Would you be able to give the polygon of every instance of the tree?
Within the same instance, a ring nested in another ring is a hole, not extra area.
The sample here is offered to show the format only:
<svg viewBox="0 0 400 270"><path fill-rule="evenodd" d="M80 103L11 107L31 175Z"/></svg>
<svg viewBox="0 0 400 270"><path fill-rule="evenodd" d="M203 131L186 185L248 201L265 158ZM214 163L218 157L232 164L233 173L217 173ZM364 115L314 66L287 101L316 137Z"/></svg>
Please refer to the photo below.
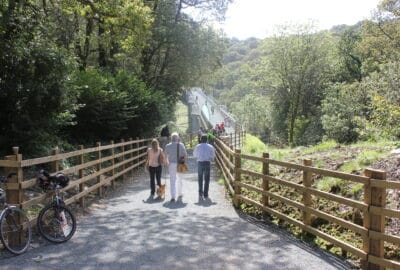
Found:
<svg viewBox="0 0 400 270"><path fill-rule="evenodd" d="M368 77L363 80L362 85L363 90L370 95L372 102L370 112L369 123L376 129L375 133L380 137L396 140L400 138L400 90L399 92L400 84L400 59L394 59L390 62L380 66L380 72L373 72Z"/></svg>
<svg viewBox="0 0 400 270"><path fill-rule="evenodd" d="M326 134L327 138L332 139L340 143L349 143L357 141L362 133L362 131L365 127L365 123L371 103L369 94L363 90L363 88L359 82L355 82L351 84L336 84L329 87L326 91L326 96L322 103L322 122L323 128Z"/></svg>
<svg viewBox="0 0 400 270"><path fill-rule="evenodd" d="M238 102L234 102L231 104L232 112L240 123L245 126L247 131L252 134L261 137L265 141L270 141L270 132L271 128L270 111L271 108L269 100L267 97L261 97L258 95L252 94L248 94Z"/></svg>
<svg viewBox="0 0 400 270"><path fill-rule="evenodd" d="M361 40L361 35L359 30L355 27L351 27L346 29L341 35L338 45L339 63L338 67L339 69L340 78L338 78L340 82L352 82L356 80L361 82L362 76L362 61L360 53L357 47Z"/></svg>
<svg viewBox="0 0 400 270"><path fill-rule="evenodd" d="M140 57L139 53L146 44L147 36L150 35L150 26L152 22L149 9L139 0L117 0L113 1L103 0L96 1L80 0L71 1L69 0L62 0L48 1L44 0L42 2L42 8L47 15L48 22L54 25L52 29L51 34L60 46L64 47L76 56L81 70L85 70L88 66L96 66L114 71L119 67L135 67L138 63Z"/></svg>
<svg viewBox="0 0 400 270"><path fill-rule="evenodd" d="M374 71L378 71L380 65L388 62L392 59L398 59L400 55L400 4L399 0L383 0L379 4L372 21L365 21L362 30L362 40L359 46L359 48L363 61L363 70L366 75Z"/></svg>
<svg viewBox="0 0 400 270"><path fill-rule="evenodd" d="M32 1L2 1L0 5L0 51L0 139L1 151L7 151L13 146L20 146L28 157L33 153L44 153L49 144L56 144L61 127L71 124L75 108L74 104L76 95L73 90L67 86L69 72L73 69L73 65L63 49L58 48L47 35L48 26L42 23L42 15Z"/></svg>
<svg viewBox="0 0 400 270"><path fill-rule="evenodd" d="M222 16L230 0L214 0L210 1L186 0L165 0L161 1L145 1L145 3L152 11L154 22L152 25L152 35L148 41L148 46L142 50L141 64L142 68L140 78L153 88L162 90L166 96L174 100L178 99L183 91L183 87L194 85L197 80L204 74L209 72L219 65L221 59L223 47L218 33L211 28L205 26L204 22L199 23L183 12L184 10L189 8L207 12L216 16Z"/></svg>
<svg viewBox="0 0 400 270"><path fill-rule="evenodd" d="M294 146L296 125L300 124L298 120L302 117L309 118L319 111L320 102L323 97L323 91L324 85L330 77L330 54L332 46L327 37L322 33L316 33L312 25L304 25L300 26L281 26L277 35L273 38L266 40L265 45L265 55L262 60L260 71L260 76L266 78L262 86L267 89L271 89L271 97L274 110L280 114L276 114L272 122L277 122L275 126L284 126L286 131L289 144ZM282 130L278 132L280 137L283 137Z"/></svg>

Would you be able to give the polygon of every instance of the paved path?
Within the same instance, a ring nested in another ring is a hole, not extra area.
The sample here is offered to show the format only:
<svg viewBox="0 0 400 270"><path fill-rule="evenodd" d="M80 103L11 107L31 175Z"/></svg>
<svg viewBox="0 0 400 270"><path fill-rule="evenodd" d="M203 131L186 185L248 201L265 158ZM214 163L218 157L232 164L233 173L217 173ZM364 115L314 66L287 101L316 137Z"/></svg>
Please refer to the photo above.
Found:
<svg viewBox="0 0 400 270"><path fill-rule="evenodd" d="M196 170L194 161L190 159L191 172L184 175L183 191L185 196L181 202L170 203L168 193L165 201L157 200L148 200L149 191L147 174L143 174L133 180L126 181L126 186L114 192L113 197L101 199L86 216L79 219L77 231L73 238L67 243L56 245L36 240L26 254L14 257L5 252L0 253L0 270L17 269L83 269L87 270L110 269L203 269L240 269L244 270L259 269L283 269L287 270L302 269L313 270L349 269L349 267L334 257L299 242L273 226L268 226L237 213L226 199L223 186L215 182L216 175L213 171L209 202L199 202L197 196Z"/></svg>

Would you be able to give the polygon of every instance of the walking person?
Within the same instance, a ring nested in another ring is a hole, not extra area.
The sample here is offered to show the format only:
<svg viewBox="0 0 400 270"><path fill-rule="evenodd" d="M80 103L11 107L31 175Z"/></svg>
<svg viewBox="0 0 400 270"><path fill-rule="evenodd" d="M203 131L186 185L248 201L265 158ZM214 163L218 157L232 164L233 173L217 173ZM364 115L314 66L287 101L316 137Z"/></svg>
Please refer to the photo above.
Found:
<svg viewBox="0 0 400 270"><path fill-rule="evenodd" d="M183 197L182 190L182 181L178 172L177 174L177 168L180 157L186 162L187 156L187 152L185 147L183 143L179 142L179 137L178 133L174 132L171 135L171 142L166 145L165 152L169 165L170 185L170 189L171 201L173 202ZM179 153L179 159L178 156L178 151Z"/></svg>
<svg viewBox="0 0 400 270"><path fill-rule="evenodd" d="M156 189L155 184L155 180L159 189L161 186L161 182L162 164L166 164L166 158L162 149L160 148L159 143L157 139L153 139L151 142L151 146L152 147L147 150L147 157L145 165L145 171L149 170L150 176L150 192L151 190L150 197L152 198L154 197Z"/></svg>
<svg viewBox="0 0 400 270"><path fill-rule="evenodd" d="M165 150L165 147L168 142L170 134L169 130L168 125L165 125L162 129L160 135L161 136L160 139L160 144L162 149Z"/></svg>
<svg viewBox="0 0 400 270"><path fill-rule="evenodd" d="M215 159L215 149L212 145L207 143L207 135L202 135L200 144L195 147L193 154L197 160L198 170L198 183L199 199L208 199L210 176L211 161Z"/></svg>

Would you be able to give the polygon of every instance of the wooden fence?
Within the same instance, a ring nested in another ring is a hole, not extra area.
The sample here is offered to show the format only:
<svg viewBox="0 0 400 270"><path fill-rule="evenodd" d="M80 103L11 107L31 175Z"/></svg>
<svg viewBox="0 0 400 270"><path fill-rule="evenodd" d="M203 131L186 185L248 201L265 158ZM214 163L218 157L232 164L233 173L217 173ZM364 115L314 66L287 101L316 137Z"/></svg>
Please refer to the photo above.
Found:
<svg viewBox="0 0 400 270"><path fill-rule="evenodd" d="M265 215L270 215L295 226L305 232L321 238L330 243L340 248L345 252L349 252L361 259L362 269L400 269L400 262L386 259L384 253L385 243L390 243L398 248L400 244L400 236L386 233L385 226L387 219L400 219L400 211L386 208L386 193L388 189L400 190L400 182L387 181L385 172L366 168L363 175L357 175L313 167L311 160L304 160L303 165L275 160L270 158L268 153L264 153L262 157L242 154L240 149L235 148L232 144L226 141L217 140L216 146L217 154L217 162L223 174L234 201L236 208L242 203L254 206L262 211ZM363 200L361 201L317 189L313 181L323 177L329 177L363 185ZM342 240L318 228L319 227L311 222L317 218L341 227L353 232L358 241L362 243L362 247L354 242ZM361 225L328 212L316 203L320 198L334 204L342 205L343 209L349 209L352 213L360 211L362 219ZM270 172L272 168L279 172L286 171L297 172L300 178L296 181L276 177ZM299 195L300 199L295 200L277 191L282 188L292 190ZM257 164L262 172L244 168L243 164L251 162ZM275 206L279 204L291 207L290 215L281 211ZM293 216L291 211L298 211L299 215ZM248 196L252 193L258 196Z"/></svg>
<svg viewBox="0 0 400 270"><path fill-rule="evenodd" d="M27 210L34 206L43 202L48 197L45 193L34 192L36 184L36 175L40 168L44 168L48 169L50 173L61 172L70 175L72 180L68 186L63 189L63 191L69 191L70 196L64 200L67 205L77 201L83 207L85 204L85 196L92 192L95 192L102 197L104 186L109 185L114 186L115 182L118 178L123 179L136 168L144 164L146 157L146 150L151 139L138 139L134 140L130 139L127 143L123 140L119 143L112 142L107 145L102 145L98 142L95 147L85 149L82 145L78 150L66 153L59 153L59 149L54 149L51 156L37 158L24 160L19 152L17 146L13 148L14 155L5 156L5 160L0 160L0 166L6 175L12 173L16 176L9 180L9 182L1 186L6 190L9 203L18 205L23 209Z"/></svg>

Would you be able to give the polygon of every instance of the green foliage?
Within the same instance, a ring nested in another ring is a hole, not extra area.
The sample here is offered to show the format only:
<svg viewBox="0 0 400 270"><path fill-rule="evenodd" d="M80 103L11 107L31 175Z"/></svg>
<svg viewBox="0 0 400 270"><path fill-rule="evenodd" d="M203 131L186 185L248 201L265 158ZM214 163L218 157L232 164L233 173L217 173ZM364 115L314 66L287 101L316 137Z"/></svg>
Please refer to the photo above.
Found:
<svg viewBox="0 0 400 270"><path fill-rule="evenodd" d="M81 108L76 112L76 118L77 124L69 129L72 138L77 142L92 142L96 140L105 140L118 139L124 137L133 137L142 136L147 132L151 131L165 119L163 115L167 116L166 109L165 99L161 93L148 89L144 83L139 81L136 77L120 71L117 76L104 72L93 70L77 73L74 83L79 91L78 103L81 104Z"/></svg>
<svg viewBox="0 0 400 270"><path fill-rule="evenodd" d="M280 136L285 129L287 135L287 142L292 146L298 143L305 144L314 142L320 140L321 136L318 136L319 114L318 107L323 96L322 90L327 81L330 76L330 52L331 44L330 37L321 33L316 34L312 25L303 25L295 26L287 25L279 28L279 32L277 36L272 39L268 40L264 43L264 49L265 55L263 59L266 67L259 76L265 76L264 88L273 89L270 98L273 100L272 105L275 113L273 120ZM312 137L305 135L311 124L310 129L315 131Z"/></svg>
<svg viewBox="0 0 400 270"><path fill-rule="evenodd" d="M324 151L337 147L338 145L335 141L331 140L328 140L315 145L311 146L307 148L302 151L305 154L309 154L320 151Z"/></svg>
<svg viewBox="0 0 400 270"><path fill-rule="evenodd" d="M242 149L243 153L252 154L259 154L265 151L265 145L260 139L255 136L251 135L247 133L245 138L244 141L244 146Z"/></svg>
<svg viewBox="0 0 400 270"><path fill-rule="evenodd" d="M318 181L316 186L318 190L324 191L326 192L330 192L337 193L341 191L337 189L338 186L340 190L340 188L344 185L344 180L339 179L330 177L323 177L322 179Z"/></svg>
<svg viewBox="0 0 400 270"><path fill-rule="evenodd" d="M259 96L252 94L248 94L242 99L238 102L231 103L232 112L240 123L245 126L247 131L259 137L264 141L270 141L269 135L270 137L271 122L269 118L270 107L269 100L265 97Z"/></svg>
<svg viewBox="0 0 400 270"><path fill-rule="evenodd" d="M399 105L400 97L400 90L399 92L400 84L400 59L394 59L389 62L381 66L381 70L379 73L375 72L370 74L363 82L364 91L368 92L372 97L372 105L370 122L377 130L379 137L382 137L390 139L400 139L400 109Z"/></svg>
<svg viewBox="0 0 400 270"><path fill-rule="evenodd" d="M337 84L330 87L322 104L322 110L323 114L322 119L322 125L328 139L332 139L340 143L348 143L357 141L359 137L359 129L362 128L362 119L364 119L368 111L367 109L370 102L367 94L357 82L350 85L342 84Z"/></svg>
<svg viewBox="0 0 400 270"><path fill-rule="evenodd" d="M15 6L15 3L9 2L8 7L4 3L0 6L2 16L0 22L0 144L0 152L8 153L12 146L20 146L23 153L28 157L34 153L47 154L48 146L58 144L60 127L70 125L75 109L74 105L76 95L73 90L67 87L68 72L74 68L64 50L59 48L45 36L46 29L42 26L35 9L27 3Z"/></svg>
<svg viewBox="0 0 400 270"><path fill-rule="evenodd" d="M385 151L368 150L360 153L357 159L358 164L363 167L372 165L375 162L381 158L387 156L387 152Z"/></svg>

